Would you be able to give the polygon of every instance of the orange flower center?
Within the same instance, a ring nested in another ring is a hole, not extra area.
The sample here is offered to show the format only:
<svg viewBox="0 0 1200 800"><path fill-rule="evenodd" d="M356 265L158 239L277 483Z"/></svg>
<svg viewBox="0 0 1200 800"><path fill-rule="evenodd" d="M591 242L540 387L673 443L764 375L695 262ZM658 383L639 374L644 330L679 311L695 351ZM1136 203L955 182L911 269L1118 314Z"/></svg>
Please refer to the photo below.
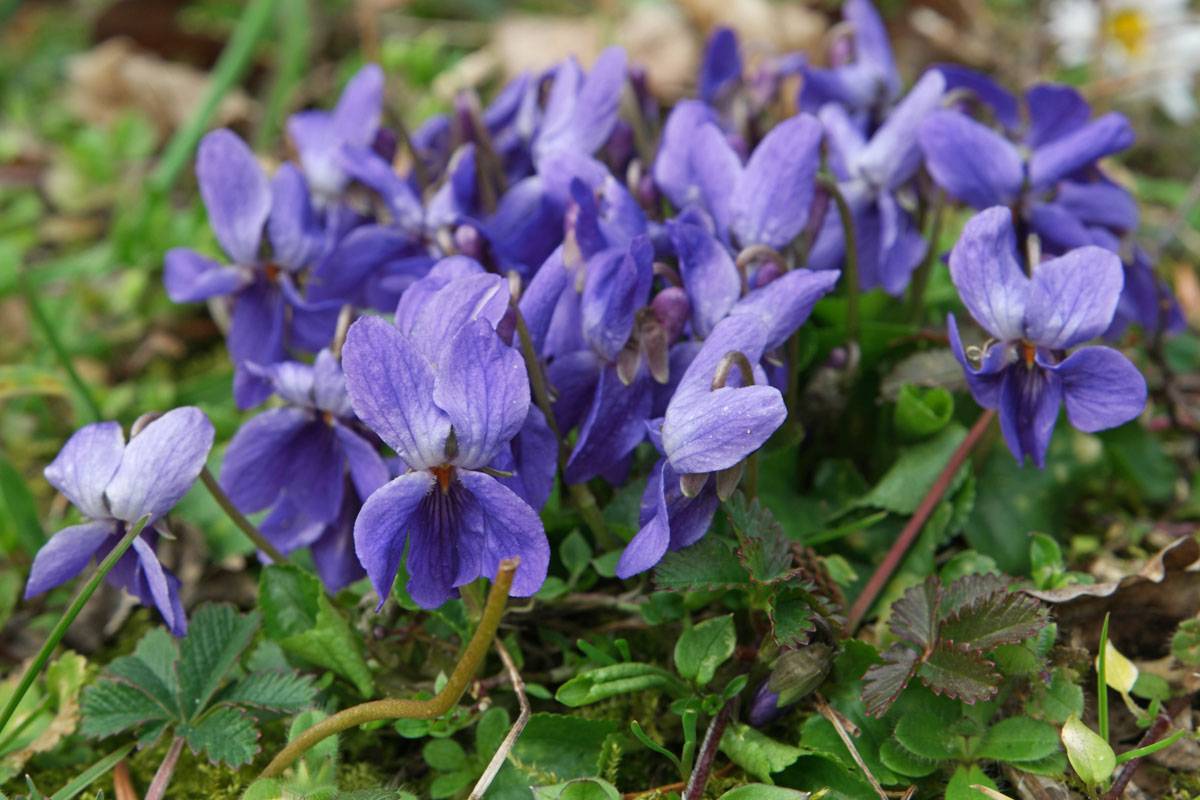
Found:
<svg viewBox="0 0 1200 800"><path fill-rule="evenodd" d="M432 467L430 471L433 473L443 493L448 493L449 488L454 476L454 468L450 463Z"/></svg>

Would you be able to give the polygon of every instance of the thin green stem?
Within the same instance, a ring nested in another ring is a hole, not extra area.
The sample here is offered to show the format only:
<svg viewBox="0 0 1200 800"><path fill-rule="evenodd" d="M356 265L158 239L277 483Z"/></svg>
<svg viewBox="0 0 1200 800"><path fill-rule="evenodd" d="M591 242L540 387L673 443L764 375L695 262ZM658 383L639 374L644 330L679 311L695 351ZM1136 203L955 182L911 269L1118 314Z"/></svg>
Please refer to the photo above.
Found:
<svg viewBox="0 0 1200 800"><path fill-rule="evenodd" d="M503 615L514 575L520 559L510 558L502 561L490 591L478 626L442 690L428 700L391 698L359 704L343 710L312 726L281 750L262 772L260 778L276 777L298 758L327 737L370 722L399 719L434 719L440 717L457 704L481 665L494 639Z"/></svg>
<svg viewBox="0 0 1200 800"><path fill-rule="evenodd" d="M51 631L47 639L26 671L0 715L0 733L8 725L20 702L77 616L122 555L127 551L146 524L148 517L144 517L129 527L125 535L103 560L86 583L80 588L72 602Z"/></svg>
<svg viewBox="0 0 1200 800"><path fill-rule="evenodd" d="M910 299L909 316L911 321L915 322L921 319L924 309L924 297L932 270L938 256L938 244L941 234L944 218L945 205L943 193L939 190L933 202L931 214L932 218L927 238L928 249L922 262L914 273L910 286Z"/></svg>
<svg viewBox="0 0 1200 800"><path fill-rule="evenodd" d="M233 503L220 486L218 482L206 466L201 472L200 477L205 486L218 504L227 515L257 548L268 556L273 562L282 564L288 562L287 557L277 549Z"/></svg>
<svg viewBox="0 0 1200 800"><path fill-rule="evenodd" d="M164 194L170 190L186 165L224 97L242 77L249 67L256 47L267 31L268 24L274 15L277 0L250 0L227 44L212 71L208 89L198 109L185 125L177 131L168 144L160 160L148 179L147 184L151 194Z"/></svg>
<svg viewBox="0 0 1200 800"><path fill-rule="evenodd" d="M1109 737L1108 690L1106 678L1107 658L1107 646L1110 615L1106 613L1102 624L1097 665L1097 717L1100 737L1108 743Z"/></svg>
<svg viewBox="0 0 1200 800"><path fill-rule="evenodd" d="M1116 764L1122 764L1137 758L1141 758L1152 754L1170 746L1183 737L1189 732L1185 729L1179 729L1167 737L1147 745L1127 751L1117 755L1116 760Z"/></svg>
<svg viewBox="0 0 1200 800"><path fill-rule="evenodd" d="M90 415L88 422L97 422L103 417L100 407L93 393L75 369L70 356L58 335L54 326L37 297L26 272L22 268L19 272L19 280L22 294L36 325L41 331L68 377L78 396Z"/></svg>
<svg viewBox="0 0 1200 800"><path fill-rule="evenodd" d="M853 215L848 203L841 191L836 180L831 176L824 176L821 182L822 186L835 201L842 227L845 253L844 260L844 278L847 289L847 305L846 326L848 341L857 342L859 338L859 299L860 291L857 244Z"/></svg>
<svg viewBox="0 0 1200 800"><path fill-rule="evenodd" d="M309 58L312 34L312 23L309 0L279 0L277 18L280 28L280 38L275 65L275 73L266 101L261 124L256 132L255 145L260 149L268 147L277 137L282 125L282 120L296 89L301 83Z"/></svg>

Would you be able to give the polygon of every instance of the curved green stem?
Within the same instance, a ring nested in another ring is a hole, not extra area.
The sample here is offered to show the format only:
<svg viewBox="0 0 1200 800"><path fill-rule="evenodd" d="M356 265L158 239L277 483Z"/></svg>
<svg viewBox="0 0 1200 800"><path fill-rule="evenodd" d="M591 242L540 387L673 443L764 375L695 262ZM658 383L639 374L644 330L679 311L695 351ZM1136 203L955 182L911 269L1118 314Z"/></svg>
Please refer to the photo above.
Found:
<svg viewBox="0 0 1200 800"><path fill-rule="evenodd" d="M122 555L127 551L146 524L148 517L144 517L132 525L119 542L102 561L89 579L77 593L71 604L58 621L25 673L0 715L0 733L8 725L20 702L77 616Z"/></svg>
<svg viewBox="0 0 1200 800"><path fill-rule="evenodd" d="M852 212L836 180L831 176L824 176L821 181L821 185L835 201L843 231L843 238L845 243L844 274L847 290L847 306L846 327L848 339L852 342L859 342L859 299L860 289L858 263L857 242Z"/></svg>
<svg viewBox="0 0 1200 800"><path fill-rule="evenodd" d="M206 467L201 471L200 478L214 499L222 509L255 546L269 557L273 562L282 564L288 562L287 557L276 548L233 503L223 490L209 469Z"/></svg>
<svg viewBox="0 0 1200 800"><path fill-rule="evenodd" d="M399 719L434 719L443 715L458 703L483 661L501 622L519 559L511 558L502 561L490 591L478 626L442 690L428 700L391 698L359 704L343 710L310 727L278 753L261 774L260 778L275 777L306 752L327 737L370 722Z"/></svg>

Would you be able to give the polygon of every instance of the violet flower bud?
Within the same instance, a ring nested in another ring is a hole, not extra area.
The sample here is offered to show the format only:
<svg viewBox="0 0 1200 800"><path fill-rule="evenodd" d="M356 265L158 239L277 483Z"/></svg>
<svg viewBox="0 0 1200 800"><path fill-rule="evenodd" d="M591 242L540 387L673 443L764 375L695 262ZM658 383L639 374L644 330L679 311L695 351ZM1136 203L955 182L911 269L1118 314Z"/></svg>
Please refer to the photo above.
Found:
<svg viewBox="0 0 1200 800"><path fill-rule="evenodd" d="M672 286L662 290L651 300L651 307L666 333L668 342L672 343L677 340L683 328L691 313L691 307L685 290L681 287Z"/></svg>

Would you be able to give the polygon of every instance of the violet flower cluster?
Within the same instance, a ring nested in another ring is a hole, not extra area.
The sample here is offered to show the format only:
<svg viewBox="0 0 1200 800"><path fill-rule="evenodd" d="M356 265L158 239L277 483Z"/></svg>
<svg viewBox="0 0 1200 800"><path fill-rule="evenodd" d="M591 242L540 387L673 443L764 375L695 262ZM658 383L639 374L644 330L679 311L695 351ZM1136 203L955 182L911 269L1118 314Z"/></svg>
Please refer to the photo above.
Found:
<svg viewBox="0 0 1200 800"><path fill-rule="evenodd" d="M556 485L603 481L615 488L645 480L638 531L619 559L618 576L635 576L706 534L718 505L738 487L745 464L795 412L783 400L794 373L786 344L827 294L877 289L899 297L920 267L940 267L921 229L933 206L956 201L981 210L950 259L951 275L969 312L993 340L979 349L964 348L953 316L951 340L979 403L998 410L1012 452L1041 464L1061 403L1075 427L1096 431L1138 415L1146 390L1136 369L1115 350L1077 345L1134 323L1152 331L1179 325L1178 309L1142 251L1132 245L1137 206L1099 162L1131 144L1129 123L1114 113L1096 119L1074 89L1037 85L1019 101L984 75L950 65L930 67L905 91L880 18L868 0L849 0L825 68L796 53L746 67L735 34L721 29L709 40L697 93L664 113L620 48L607 49L587 71L573 59L512 81L485 107L470 93L404 138L382 125L387 76L372 64L353 77L332 110L302 111L286 125L295 159L268 173L234 132L214 130L200 144L195 171L220 254L172 249L165 262L165 289L176 302L206 301L225 308L236 404L245 410L277 398L242 427L225 452L220 484L244 513L263 513L261 531L283 552L307 547L331 590L367 575L383 603L400 574L413 601L432 609L512 555L521 558L513 593L533 595L546 577L551 551L538 514ZM86 535L95 552L131 516L58 482L95 524ZM72 572L78 559L39 574L31 588L43 589ZM791 105L797 112L768 126L774 110ZM852 265L859 285L841 280Z"/></svg>

